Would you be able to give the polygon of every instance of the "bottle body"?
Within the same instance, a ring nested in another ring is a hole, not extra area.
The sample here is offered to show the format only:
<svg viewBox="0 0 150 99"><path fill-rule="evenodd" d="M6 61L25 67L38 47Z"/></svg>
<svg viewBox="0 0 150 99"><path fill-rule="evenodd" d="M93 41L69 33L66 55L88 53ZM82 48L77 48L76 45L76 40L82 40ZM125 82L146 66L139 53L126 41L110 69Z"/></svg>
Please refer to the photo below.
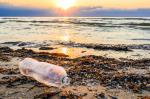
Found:
<svg viewBox="0 0 150 99"><path fill-rule="evenodd" d="M28 58L24 59L24 60L20 62L19 67L21 74L25 75L26 76L32 77L33 78L41 83L42 83L49 86L60 87L64 86L69 84L69 77L68 79L67 74L64 68L56 65L51 64L44 62L40 62L31 58Z"/></svg>

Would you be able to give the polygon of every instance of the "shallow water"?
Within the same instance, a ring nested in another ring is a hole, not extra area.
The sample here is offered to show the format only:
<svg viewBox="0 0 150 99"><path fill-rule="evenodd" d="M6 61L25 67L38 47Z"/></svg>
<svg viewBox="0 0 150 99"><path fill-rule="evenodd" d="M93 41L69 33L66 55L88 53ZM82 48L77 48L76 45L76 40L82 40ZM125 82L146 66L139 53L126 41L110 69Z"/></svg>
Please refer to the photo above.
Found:
<svg viewBox="0 0 150 99"><path fill-rule="evenodd" d="M86 43L95 43L120 44L128 44L135 43L133 44L142 43L150 43L150 39L149 41L150 35L150 18L100 18L96 17L90 18L75 18L77 17L72 18L52 17L37 17L39 18L31 17L18 17L16 18L0 18L0 41L13 41L11 40L21 41L46 40L55 40L70 41Z"/></svg>
<svg viewBox="0 0 150 99"><path fill-rule="evenodd" d="M72 17L70 18L64 17L18 17L14 18L6 17L1 17L0 20L0 42L15 41L42 42L46 41L49 42L54 41L52 42L59 41L67 42L71 41L77 43L83 43L104 44L150 44L150 18L116 18L94 17L90 17L92 18L87 17L83 18L79 17L80 18ZM107 54L110 56L121 57L131 57L139 58L139 57L143 58L147 58L150 56L148 51L141 50L143 51L136 50L133 54L123 52L118 54L118 52L110 51L98 51L86 49L71 48L65 47L60 47L54 52L60 52L68 54L71 56L80 56L88 54L104 55ZM88 50L84 54L80 52L82 51L80 50ZM143 55L138 55L141 54Z"/></svg>

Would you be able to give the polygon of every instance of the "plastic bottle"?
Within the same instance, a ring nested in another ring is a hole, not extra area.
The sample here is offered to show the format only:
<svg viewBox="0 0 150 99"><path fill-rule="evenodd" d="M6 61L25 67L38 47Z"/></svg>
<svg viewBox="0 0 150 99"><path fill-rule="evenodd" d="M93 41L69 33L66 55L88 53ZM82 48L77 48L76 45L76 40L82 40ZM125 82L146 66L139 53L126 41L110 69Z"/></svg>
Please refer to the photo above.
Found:
<svg viewBox="0 0 150 99"><path fill-rule="evenodd" d="M67 85L69 85L70 81L64 68L62 67L51 64L44 62L40 62L31 58L25 58L24 60L20 62L19 67L21 74L25 75L26 76L32 77L33 78L41 83L42 83L49 86L60 87Z"/></svg>

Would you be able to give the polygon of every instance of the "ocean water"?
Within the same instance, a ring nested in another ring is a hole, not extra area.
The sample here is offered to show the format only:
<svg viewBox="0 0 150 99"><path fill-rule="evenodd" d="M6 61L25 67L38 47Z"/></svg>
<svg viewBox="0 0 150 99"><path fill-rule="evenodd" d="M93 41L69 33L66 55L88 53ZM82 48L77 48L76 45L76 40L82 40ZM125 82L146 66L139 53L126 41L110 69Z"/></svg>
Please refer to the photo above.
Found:
<svg viewBox="0 0 150 99"><path fill-rule="evenodd" d="M71 42L79 43L106 44L127 44L125 45L134 44L150 44L150 18L146 17L136 18L129 18L125 17L123 18L115 17L117 18L107 17L1 17L0 20L0 43L7 42L23 41L26 42L40 42L51 41L56 42L54 41ZM88 54L104 55L108 54L112 56L117 56L119 52L103 51L96 51L92 49L79 49L79 48L75 50L85 50L90 52ZM139 56L143 58L148 58L149 56L148 52L144 50L135 50L134 55L135 56ZM75 53L79 53L77 54L79 57L81 53L74 51L75 49L74 48L70 48L66 49L66 47L62 46L64 47L60 47L55 51L61 52L63 52L58 50L69 51L68 53L73 53L70 55L76 55ZM119 57L123 56L127 57L128 56L126 52L121 53ZM142 52L142 55L138 55L141 54ZM132 56L131 53L130 56ZM116 53L115 55L113 54Z"/></svg>

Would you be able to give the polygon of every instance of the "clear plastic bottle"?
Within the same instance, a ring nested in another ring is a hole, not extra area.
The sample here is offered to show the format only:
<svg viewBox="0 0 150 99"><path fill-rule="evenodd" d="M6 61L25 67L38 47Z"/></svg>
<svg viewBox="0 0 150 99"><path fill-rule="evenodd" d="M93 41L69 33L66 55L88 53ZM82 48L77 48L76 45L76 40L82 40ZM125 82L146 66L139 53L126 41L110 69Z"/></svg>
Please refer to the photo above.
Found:
<svg viewBox="0 0 150 99"><path fill-rule="evenodd" d="M32 77L33 78L41 83L45 84L49 86L60 87L67 85L69 85L70 81L64 68L56 65L51 64L44 62L40 62L31 58L25 58L24 60L20 62L19 67L21 74L25 75L26 76Z"/></svg>

